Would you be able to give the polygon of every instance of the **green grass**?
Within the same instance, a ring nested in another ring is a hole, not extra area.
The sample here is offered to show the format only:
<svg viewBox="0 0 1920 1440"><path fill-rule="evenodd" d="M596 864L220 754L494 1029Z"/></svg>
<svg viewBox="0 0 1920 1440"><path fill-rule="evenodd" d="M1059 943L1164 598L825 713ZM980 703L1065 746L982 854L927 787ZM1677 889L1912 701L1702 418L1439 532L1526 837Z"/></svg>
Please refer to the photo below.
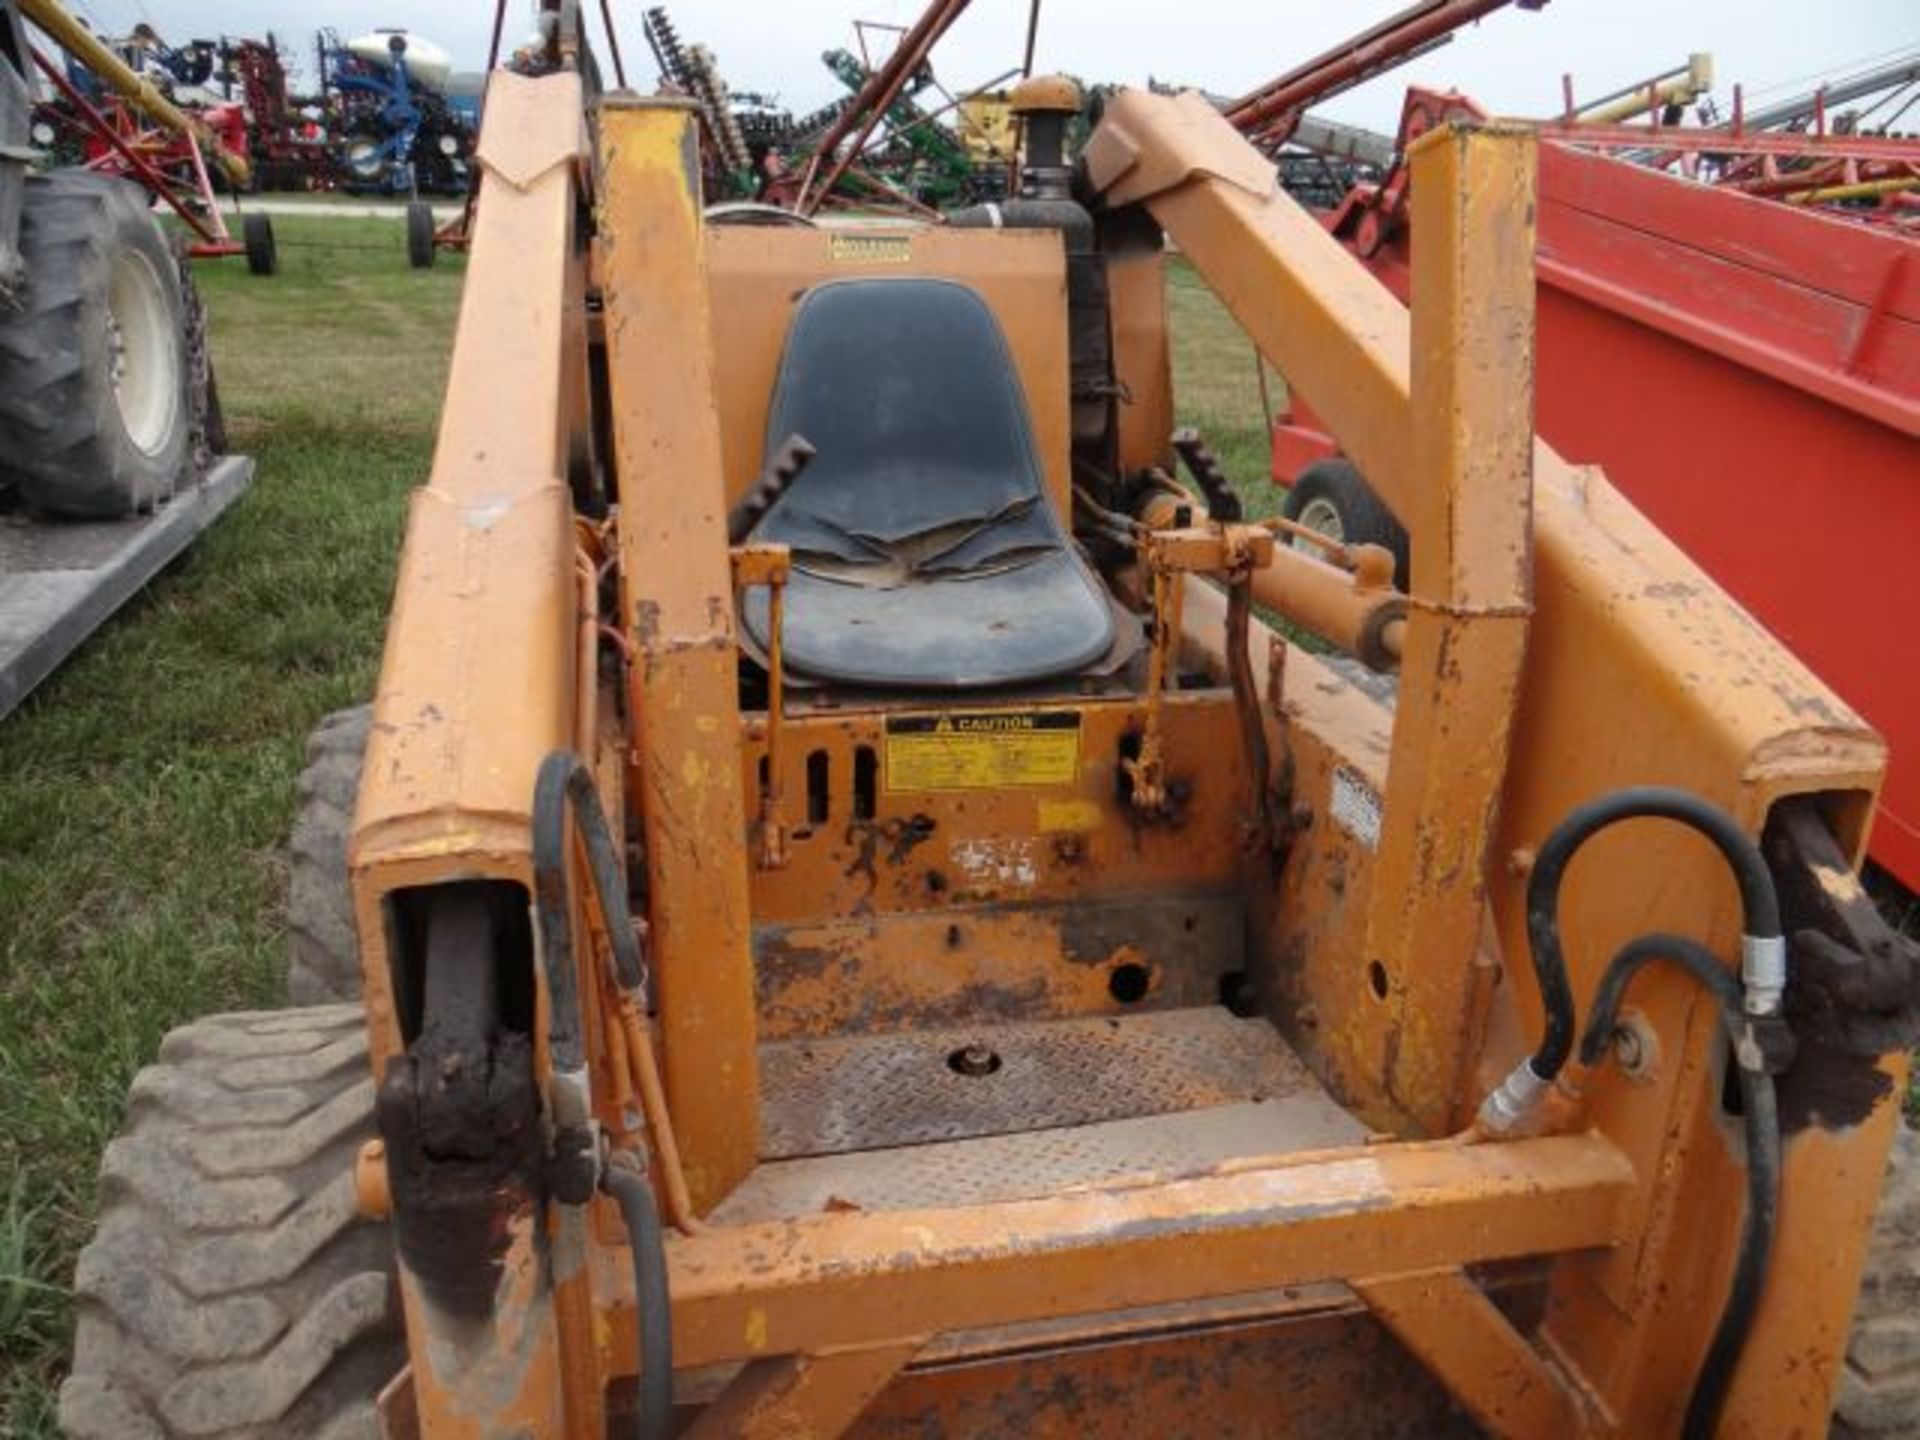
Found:
<svg viewBox="0 0 1920 1440"><path fill-rule="evenodd" d="M1173 360L1175 390L1181 422L1198 427L1238 490L1251 516L1277 515L1284 495L1270 483L1268 425L1261 393L1259 363L1252 343L1186 262L1177 259L1169 266L1169 321L1174 337ZM1268 400L1275 408L1284 407L1287 389L1279 376L1267 371Z"/></svg>
<svg viewBox="0 0 1920 1440"><path fill-rule="evenodd" d="M0 1310L0 1435L52 1434L52 1403L72 1325L67 1291L76 1252L88 1232L98 1154L119 1125L125 1087L168 1028L204 1011L277 1003L284 950L281 858L306 731L324 712L366 696L374 678L406 492L425 477L461 266L409 271L400 230L392 222L279 218L283 273L257 280L236 260L201 266L196 274L214 315L216 368L235 449L257 458L258 482L232 512L0 727L0 1091Z"/></svg>
<svg viewBox="0 0 1920 1440"><path fill-rule="evenodd" d="M212 1010L279 1004L284 953L282 856L306 734L322 714L372 693L406 495L429 465L461 268L455 260L423 273L406 268L401 230L389 221L277 217L283 273L262 281L229 261L196 272L214 317L216 365L234 447L258 461L255 489L177 565L123 611L0 729L0 1055L0 1286L0 1435L48 1436L71 1331L70 1274L90 1228L98 1154L120 1125L125 1088L171 1026ZM1171 299L1184 418L1200 426L1256 506L1265 504L1266 441L1252 348L1184 265L1174 267Z"/></svg>

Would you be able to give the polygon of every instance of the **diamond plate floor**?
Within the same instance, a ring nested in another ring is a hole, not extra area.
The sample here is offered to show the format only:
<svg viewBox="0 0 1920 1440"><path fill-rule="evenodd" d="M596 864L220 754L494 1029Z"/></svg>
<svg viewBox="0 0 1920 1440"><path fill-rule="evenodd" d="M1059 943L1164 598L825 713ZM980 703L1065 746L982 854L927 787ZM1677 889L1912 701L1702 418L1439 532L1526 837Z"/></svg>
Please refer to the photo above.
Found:
<svg viewBox="0 0 1920 1440"><path fill-rule="evenodd" d="M776 1159L892 1147L1085 1124L1251 1101L1313 1085L1309 1074L1266 1021L1237 1018L1220 1006L1117 1017L1030 1022L769 1043L761 1047L762 1157ZM951 1059L970 1047L991 1073L964 1074Z"/></svg>
<svg viewBox="0 0 1920 1440"><path fill-rule="evenodd" d="M742 1224L839 1208L899 1209L982 1203L1039 1195L1131 1177L1199 1174L1229 1160L1362 1143L1366 1130L1328 1096L1270 1026L1213 1007L1108 1019L1057 1021L826 1040L776 1042L762 1047L763 1163L712 1217L719 1223ZM988 1074L961 1074L948 1058L968 1046L987 1046L998 1063Z"/></svg>

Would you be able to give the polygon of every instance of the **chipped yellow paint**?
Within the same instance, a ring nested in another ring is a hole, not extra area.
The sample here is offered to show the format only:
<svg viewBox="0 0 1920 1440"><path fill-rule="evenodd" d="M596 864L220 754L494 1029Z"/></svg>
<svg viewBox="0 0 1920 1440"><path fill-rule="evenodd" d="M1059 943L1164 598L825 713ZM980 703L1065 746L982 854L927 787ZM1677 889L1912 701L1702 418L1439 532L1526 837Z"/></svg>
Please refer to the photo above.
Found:
<svg viewBox="0 0 1920 1440"><path fill-rule="evenodd" d="M696 111L684 102L612 98L601 106L605 324L616 456L625 513L647 518L618 527L622 605L640 661L633 669L634 780L645 836L664 1078L693 1204L707 1209L753 1167L758 1147L758 1088L745 803L736 776L740 728L731 568L705 242L695 164Z"/></svg>
<svg viewBox="0 0 1920 1440"><path fill-rule="evenodd" d="M747 1313L744 1331L745 1344L750 1351L759 1352L766 1348L768 1337L768 1319L766 1311L762 1307L754 1306Z"/></svg>

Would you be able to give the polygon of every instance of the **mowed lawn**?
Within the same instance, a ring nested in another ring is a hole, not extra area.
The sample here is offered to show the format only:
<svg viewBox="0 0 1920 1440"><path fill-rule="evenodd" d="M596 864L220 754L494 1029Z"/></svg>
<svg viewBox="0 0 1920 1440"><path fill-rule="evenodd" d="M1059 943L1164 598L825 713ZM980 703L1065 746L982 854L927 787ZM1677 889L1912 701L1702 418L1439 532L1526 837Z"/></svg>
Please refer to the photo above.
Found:
<svg viewBox="0 0 1920 1440"><path fill-rule="evenodd" d="M457 258L422 273L406 268L400 227L391 221L277 217L283 272L262 281L234 261L201 266L197 274L214 316L217 374L235 448L256 457L259 479L242 503L0 727L0 1178L0 1436L48 1436L71 1333L70 1276L89 1231L99 1153L119 1127L125 1089L168 1029L206 1011L280 1004L284 954L282 853L307 733L323 714L371 695L407 495L429 467L461 274ZM1184 420L1199 425L1258 505L1269 509L1259 388L1251 347L1188 270L1176 266L1170 291Z"/></svg>

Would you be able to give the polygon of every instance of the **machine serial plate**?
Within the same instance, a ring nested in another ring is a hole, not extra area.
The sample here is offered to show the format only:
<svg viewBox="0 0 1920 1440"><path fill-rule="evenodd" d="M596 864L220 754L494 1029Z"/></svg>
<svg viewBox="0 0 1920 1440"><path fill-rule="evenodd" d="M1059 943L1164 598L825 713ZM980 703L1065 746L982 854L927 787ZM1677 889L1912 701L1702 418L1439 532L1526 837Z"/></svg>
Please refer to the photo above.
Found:
<svg viewBox="0 0 1920 1440"><path fill-rule="evenodd" d="M1003 711L890 717L885 724L885 788L890 792L911 792L1067 786L1077 780L1080 748L1080 714L1070 711L1022 712Z"/></svg>

